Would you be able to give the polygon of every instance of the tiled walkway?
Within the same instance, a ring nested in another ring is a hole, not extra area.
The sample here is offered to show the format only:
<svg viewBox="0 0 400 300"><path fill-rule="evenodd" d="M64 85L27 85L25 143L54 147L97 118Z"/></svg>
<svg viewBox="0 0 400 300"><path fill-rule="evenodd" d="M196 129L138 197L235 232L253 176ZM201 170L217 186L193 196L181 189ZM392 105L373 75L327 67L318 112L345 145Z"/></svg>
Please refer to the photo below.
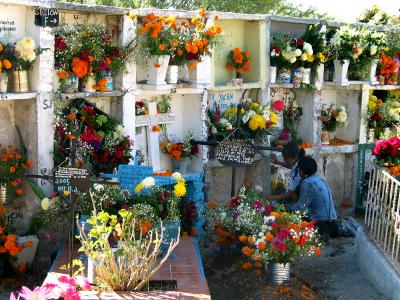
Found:
<svg viewBox="0 0 400 300"><path fill-rule="evenodd" d="M176 257L172 259L170 258L152 278L154 280L175 280L177 283L177 291L162 292L118 293L81 292L81 299L180 299L211 299L207 282L205 278L197 241L192 238L181 238L179 244L175 250ZM68 273L66 270L61 270L60 267L67 264L68 260L68 252L66 247L60 254L51 271L44 282L50 282L53 277Z"/></svg>

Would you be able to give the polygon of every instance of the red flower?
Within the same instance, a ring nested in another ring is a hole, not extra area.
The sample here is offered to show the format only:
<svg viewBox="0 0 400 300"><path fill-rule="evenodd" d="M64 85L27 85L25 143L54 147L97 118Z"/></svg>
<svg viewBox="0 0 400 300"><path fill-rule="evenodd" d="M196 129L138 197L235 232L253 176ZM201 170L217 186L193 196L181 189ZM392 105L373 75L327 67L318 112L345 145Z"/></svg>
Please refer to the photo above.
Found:
<svg viewBox="0 0 400 300"><path fill-rule="evenodd" d="M275 101L272 105L272 107L274 110L281 111L284 109L284 102L281 100L277 101Z"/></svg>
<svg viewBox="0 0 400 300"><path fill-rule="evenodd" d="M221 112L219 108L217 109L216 110L214 116L214 120L215 122L219 122L221 118Z"/></svg>
<svg viewBox="0 0 400 300"><path fill-rule="evenodd" d="M240 201L239 197L233 197L232 199L231 197L230 206L234 208L235 208L239 206L240 202Z"/></svg>
<svg viewBox="0 0 400 300"><path fill-rule="evenodd" d="M94 115L94 111L93 107L89 106L85 106L83 109L86 113L92 116Z"/></svg>
<svg viewBox="0 0 400 300"><path fill-rule="evenodd" d="M297 45L301 47L302 47L304 42L303 42L302 38L298 38L297 41Z"/></svg>
<svg viewBox="0 0 400 300"><path fill-rule="evenodd" d="M127 210L129 210L129 206L128 205L124 205L120 208Z"/></svg>

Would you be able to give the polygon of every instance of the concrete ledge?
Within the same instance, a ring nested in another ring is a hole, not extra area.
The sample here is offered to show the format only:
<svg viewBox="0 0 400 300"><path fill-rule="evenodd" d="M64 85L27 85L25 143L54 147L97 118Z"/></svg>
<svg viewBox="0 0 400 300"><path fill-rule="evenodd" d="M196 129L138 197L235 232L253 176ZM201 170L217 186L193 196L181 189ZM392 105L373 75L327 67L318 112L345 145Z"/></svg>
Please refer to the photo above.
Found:
<svg viewBox="0 0 400 300"><path fill-rule="evenodd" d="M360 226L357 231L356 240L356 245L357 263L363 274L373 285L378 291L389 299L400 300L400 273L396 270L382 251L368 235L363 227Z"/></svg>

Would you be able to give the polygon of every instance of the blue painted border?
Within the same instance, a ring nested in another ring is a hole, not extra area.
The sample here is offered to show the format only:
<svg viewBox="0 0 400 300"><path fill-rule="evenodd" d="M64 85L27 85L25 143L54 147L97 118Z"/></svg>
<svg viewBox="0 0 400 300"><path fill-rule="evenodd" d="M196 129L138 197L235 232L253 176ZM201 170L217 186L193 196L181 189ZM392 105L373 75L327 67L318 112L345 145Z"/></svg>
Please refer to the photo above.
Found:
<svg viewBox="0 0 400 300"><path fill-rule="evenodd" d="M65 244L64 242L59 249L57 254L54 260L54 261L49 269L48 273L53 272L54 269L61 254L64 248Z"/></svg>
<svg viewBox="0 0 400 300"><path fill-rule="evenodd" d="M203 266L201 257L199 247L198 241L200 241L196 238L193 238L193 243L195 251L195 253L197 260L198 263L200 276L201 280L206 280L206 279Z"/></svg>

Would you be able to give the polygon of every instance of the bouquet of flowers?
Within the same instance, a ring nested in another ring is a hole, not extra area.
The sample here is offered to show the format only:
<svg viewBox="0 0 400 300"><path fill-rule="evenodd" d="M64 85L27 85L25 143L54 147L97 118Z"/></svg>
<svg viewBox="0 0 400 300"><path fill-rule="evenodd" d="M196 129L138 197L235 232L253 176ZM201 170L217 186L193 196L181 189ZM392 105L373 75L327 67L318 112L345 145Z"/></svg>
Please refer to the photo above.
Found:
<svg viewBox="0 0 400 300"><path fill-rule="evenodd" d="M319 25L312 25L308 26L306 31L302 37L303 42L304 40L303 49L303 53L301 57L303 63L303 67L310 68L313 74L315 73L317 68L321 63L325 63L328 55L326 47L326 26L318 24Z"/></svg>
<svg viewBox="0 0 400 300"><path fill-rule="evenodd" d="M242 253L257 261L280 263L289 263L302 256L310 256L314 254L319 255L321 244L319 240L319 236L313 222L309 222L303 221L304 214L299 212L287 212L281 207L275 207L270 205L264 211L263 219L259 227L251 235L243 234L238 238L247 245L242 248Z"/></svg>
<svg viewBox="0 0 400 300"><path fill-rule="evenodd" d="M397 58L397 56L393 57L388 55L384 53L380 53L380 60L378 65L377 72L378 79L381 84L397 84L400 64L400 59Z"/></svg>
<svg viewBox="0 0 400 300"><path fill-rule="evenodd" d="M8 45L6 45L0 42L0 73L7 72L12 70L13 65L10 60L10 56L8 52L7 51Z"/></svg>
<svg viewBox="0 0 400 300"><path fill-rule="evenodd" d="M400 166L400 155L399 151L400 145L400 139L397 137L391 137L390 139L382 140L378 141L372 151L372 153L377 159L378 163L383 164L390 167L396 166Z"/></svg>
<svg viewBox="0 0 400 300"><path fill-rule="evenodd" d="M354 60L358 58L362 53L365 49L366 45L360 40L360 33L358 29L354 28L344 25L337 30L329 41L329 52L333 59L336 59L341 61L346 60Z"/></svg>
<svg viewBox="0 0 400 300"><path fill-rule="evenodd" d="M266 135L274 134L273 128L276 128L278 120L278 115L274 111L270 109L269 105L261 105L257 102L250 99L248 99L241 104L241 132L244 137L252 139L252 138L261 139ZM229 120L232 124L236 124L237 112L237 107L232 105L229 109L225 110L224 117Z"/></svg>
<svg viewBox="0 0 400 300"><path fill-rule="evenodd" d="M297 49L297 46L302 47L303 45L303 40L291 40L290 35L283 33L277 33L272 37L271 50L271 65L280 68L284 68L291 67L297 60L302 54L301 49Z"/></svg>
<svg viewBox="0 0 400 300"><path fill-rule="evenodd" d="M28 70L32 69L35 61L37 57L43 50L38 47L33 39L29 37L26 37L21 40L17 41L16 45L9 45L8 53L12 53L11 62L14 67L14 69L22 71L24 70Z"/></svg>
<svg viewBox="0 0 400 300"><path fill-rule="evenodd" d="M298 141L297 129L302 115L303 115L303 111L302 109L295 100L293 100L287 105L285 107L283 111L283 120L284 128L288 130L290 134L290 138L293 142L297 143Z"/></svg>
<svg viewBox="0 0 400 300"><path fill-rule="evenodd" d="M339 127L343 127L346 123L347 119L347 115L346 110L344 106L337 106L333 104L329 106L327 104L323 104L322 106L321 115L322 127L324 131L332 132L334 131Z"/></svg>
<svg viewBox="0 0 400 300"><path fill-rule="evenodd" d="M164 133L165 140L160 143L161 148L164 153L168 154L169 157L174 159L178 161L184 158L191 158L199 153L199 149L198 145L192 145L190 141L192 140L194 136L193 132L188 132L184 137L182 142L171 142L166 132Z"/></svg>
<svg viewBox="0 0 400 300"><path fill-rule="evenodd" d="M208 127L208 138L210 141L214 141L218 142L223 140L233 131L233 127L231 122L226 118L224 118L222 113L219 107L218 106L215 110L209 109L207 111L208 117L207 121Z"/></svg>
<svg viewBox="0 0 400 300"><path fill-rule="evenodd" d="M62 164L69 155L71 141L76 139L77 147L77 163L81 165L86 164L90 166L95 174L106 173L110 173L121 164L128 164L131 158L130 152L131 142L129 138L125 133L123 126L109 116L94 107L90 103L78 99L65 108L56 124L55 133L55 146L54 159L56 165Z"/></svg>
<svg viewBox="0 0 400 300"><path fill-rule="evenodd" d="M251 62L250 57L251 55L249 51L243 51L239 48L235 48L229 52L228 59L226 66L227 69L231 71L235 71L236 73L236 78L240 78L242 73L244 72L248 72L252 69L250 69Z"/></svg>

